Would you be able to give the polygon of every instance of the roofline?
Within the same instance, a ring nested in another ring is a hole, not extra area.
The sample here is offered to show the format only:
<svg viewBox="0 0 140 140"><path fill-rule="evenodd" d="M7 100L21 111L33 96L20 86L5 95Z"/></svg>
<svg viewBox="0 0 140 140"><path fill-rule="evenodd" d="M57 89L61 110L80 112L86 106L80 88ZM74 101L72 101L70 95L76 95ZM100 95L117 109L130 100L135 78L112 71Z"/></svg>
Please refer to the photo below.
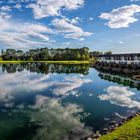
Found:
<svg viewBox="0 0 140 140"><path fill-rule="evenodd" d="M140 56L140 53L128 53L124 54L109 54L99 55L99 57L105 57L118 56Z"/></svg>

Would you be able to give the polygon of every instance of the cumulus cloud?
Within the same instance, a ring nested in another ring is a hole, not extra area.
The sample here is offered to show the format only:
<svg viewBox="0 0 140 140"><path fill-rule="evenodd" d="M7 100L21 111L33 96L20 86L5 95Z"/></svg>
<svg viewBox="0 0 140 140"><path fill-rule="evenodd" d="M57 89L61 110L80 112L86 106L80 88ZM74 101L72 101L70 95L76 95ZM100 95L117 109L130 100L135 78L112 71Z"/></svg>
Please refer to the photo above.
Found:
<svg viewBox="0 0 140 140"><path fill-rule="evenodd" d="M14 7L14 8L21 9L22 8L21 4L17 3Z"/></svg>
<svg viewBox="0 0 140 140"><path fill-rule="evenodd" d="M81 28L73 24L73 21L66 18L58 19L59 18L55 19L52 21L52 25L55 26L56 29L58 33L62 33L62 36L63 34L65 38L79 39L83 37L87 37L92 35L94 33L86 32Z"/></svg>
<svg viewBox="0 0 140 140"><path fill-rule="evenodd" d="M0 42L8 47L11 46L14 48L22 48L40 46L44 46L45 42L47 44L49 40L49 34L52 34L53 32L50 28L46 26L39 23L33 23L23 22L22 24L17 22L11 22L9 14L1 12L0 15L0 25L1 23L0 30Z"/></svg>
<svg viewBox="0 0 140 140"><path fill-rule="evenodd" d="M0 42L4 49L4 47L8 48L12 47L16 49L22 49L36 47L49 46L57 45L50 38L50 34L53 34L53 36L63 36L63 38L74 39L78 39L83 42L85 36L86 37L91 36L93 33L88 32L83 30L79 25L82 20L80 17L76 17L71 19L69 19L61 15L61 11L66 10L73 10L77 9L82 6L83 6L84 2L84 0L74 0L76 1L70 0L59 1L57 0L9 0L3 4L5 5L0 7L0 25L1 23L0 32ZM15 21L13 16L12 18L12 14L15 9L19 9L20 11L24 12L25 8L32 8L35 19L39 19L50 16L61 16L58 18L54 18L51 23L55 28L49 29L51 28L50 23L48 26L44 25L38 21L37 23L33 23L25 21L22 22L22 25L19 21Z"/></svg>
<svg viewBox="0 0 140 140"><path fill-rule="evenodd" d="M11 11L11 7L9 6L2 6L0 9L0 10L5 11Z"/></svg>
<svg viewBox="0 0 140 140"><path fill-rule="evenodd" d="M84 4L84 0L60 0L62 1L58 0L60 1L56 0L37 0L36 3L30 4L29 3L28 8L32 8L33 9L34 17L35 19L39 19L50 16L56 16L60 15L62 9L70 10L74 10L80 7Z"/></svg>
<svg viewBox="0 0 140 140"><path fill-rule="evenodd" d="M0 23L1 27L0 25L0 31L9 27L8 19L12 17L8 14L4 12L0 12Z"/></svg>
<svg viewBox="0 0 140 140"><path fill-rule="evenodd" d="M101 19L109 20L110 21L106 24L111 28L116 28L129 27L129 25L137 21L138 20L135 16L135 14L140 12L140 7L139 5L135 5L133 4L129 6L125 6L115 9L114 9L109 13L102 13L100 16Z"/></svg>
<svg viewBox="0 0 140 140"><path fill-rule="evenodd" d="M78 24L81 20L82 22L82 19L78 17L76 17L70 20L69 21L73 24Z"/></svg>
<svg viewBox="0 0 140 140"><path fill-rule="evenodd" d="M113 104L118 105L124 107L132 108L136 108L140 109L140 102L133 100L133 95L134 97L135 93L131 91L129 91L127 87L113 86L111 86L107 88L107 94L101 95L98 97L102 100L106 100L109 101Z"/></svg>

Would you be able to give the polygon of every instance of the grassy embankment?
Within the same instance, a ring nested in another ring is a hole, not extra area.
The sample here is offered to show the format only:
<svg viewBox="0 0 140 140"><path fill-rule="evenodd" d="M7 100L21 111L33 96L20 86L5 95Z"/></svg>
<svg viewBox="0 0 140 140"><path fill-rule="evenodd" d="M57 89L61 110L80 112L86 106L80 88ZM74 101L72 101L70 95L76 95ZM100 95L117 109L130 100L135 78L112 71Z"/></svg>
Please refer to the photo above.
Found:
<svg viewBox="0 0 140 140"><path fill-rule="evenodd" d="M110 133L99 138L99 140L140 140L140 115L136 117L135 117L131 120L127 122L123 125L119 127L114 131Z"/></svg>
<svg viewBox="0 0 140 140"><path fill-rule="evenodd" d="M16 64L17 63L24 63L28 62L26 63L31 62L29 63L34 62L41 62L46 63L59 64L88 64L91 62L89 61L79 61L75 60L74 62L74 60L64 61L2 61L4 60L0 61L0 64L12 63Z"/></svg>

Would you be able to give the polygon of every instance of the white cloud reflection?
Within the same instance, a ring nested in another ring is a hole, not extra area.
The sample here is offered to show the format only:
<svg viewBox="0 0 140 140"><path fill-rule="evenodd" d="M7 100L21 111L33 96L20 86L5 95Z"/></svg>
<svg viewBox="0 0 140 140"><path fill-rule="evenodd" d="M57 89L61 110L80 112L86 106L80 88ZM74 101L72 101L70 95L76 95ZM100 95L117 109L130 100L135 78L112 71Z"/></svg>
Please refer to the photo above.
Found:
<svg viewBox="0 0 140 140"><path fill-rule="evenodd" d="M109 86L111 87L108 87L106 91L107 91L107 94L100 95L99 97L100 99L105 101L105 100L109 101L113 104L118 105L124 107L132 108L136 108L140 109L140 102L138 101L133 100L133 95L134 97L135 93L131 91L129 91L127 87L113 86Z"/></svg>
<svg viewBox="0 0 140 140"><path fill-rule="evenodd" d="M55 87L52 91L54 94L59 95L65 95L69 94L70 91L74 91L76 89L80 87L85 83L88 83L92 81L89 79L85 79L80 76L71 76L73 77L69 76L67 77L65 77L64 81L58 82L57 82L53 85L55 85Z"/></svg>
<svg viewBox="0 0 140 140"><path fill-rule="evenodd" d="M43 140L52 140L56 139L67 140L73 139L71 140L78 140L87 136L91 134L92 133L90 129L89 128L85 128L84 124L80 122L80 116L74 116L74 114L78 114L78 113L83 111L79 106L75 104L71 104L64 106L63 107L58 99L54 99L38 95L40 96L36 96L36 101L34 106L32 107L37 109L38 108L39 110L31 112L31 115L32 121L39 121L41 126L42 126L38 131L38 132L34 140L40 139Z"/></svg>
<svg viewBox="0 0 140 140"><path fill-rule="evenodd" d="M49 74L47 75L42 74L30 73L26 71L21 71L23 72L18 72L10 74L1 74L1 81L3 82L0 82L0 101L7 102L12 101L15 96L22 93L39 93L40 91L47 90L49 89L53 94L58 95L66 96L73 93L72 91L74 91L85 83L91 82L91 80L90 79L86 79L81 76L80 75L75 77L75 76L68 75L66 76L65 74L65 78L60 76L58 75ZM58 76L59 78L55 78L56 76ZM59 79L61 77L62 78L62 80ZM54 79L53 76L54 76L55 76Z"/></svg>
<svg viewBox="0 0 140 140"><path fill-rule="evenodd" d="M77 89L85 83L91 82L91 80L85 78L81 75L73 76L75 75L67 75L47 74L49 75L32 73L26 71L22 71L22 72L11 73L9 74L5 73L0 75L3 82L0 83L0 104L3 100L4 105L7 107L12 107L14 104L14 100L16 100L16 96L23 94L28 97L28 96L29 95L25 92L30 93L35 95L35 102L36 103L28 105L29 108L27 116L28 114L31 122L38 123L42 126L37 129L37 132L33 139L36 140L40 139L41 140L52 140L56 139L67 140L73 139L71 140L79 140L83 138L92 134L92 132L90 128L85 127L84 123L80 122L80 117L85 118L88 114L84 113L82 108L79 106L75 104L70 104L63 106L61 102L61 98L55 98L47 97L47 93L46 92L46 96L38 95L40 91L43 91L51 89L51 92L56 95L60 95L63 97L67 96L72 93L75 97L77 95L78 91ZM23 102L22 104L18 105L17 104L18 110L12 110L14 111L18 111L22 112L27 113L25 107ZM82 117L81 115L80 113L82 113Z"/></svg>

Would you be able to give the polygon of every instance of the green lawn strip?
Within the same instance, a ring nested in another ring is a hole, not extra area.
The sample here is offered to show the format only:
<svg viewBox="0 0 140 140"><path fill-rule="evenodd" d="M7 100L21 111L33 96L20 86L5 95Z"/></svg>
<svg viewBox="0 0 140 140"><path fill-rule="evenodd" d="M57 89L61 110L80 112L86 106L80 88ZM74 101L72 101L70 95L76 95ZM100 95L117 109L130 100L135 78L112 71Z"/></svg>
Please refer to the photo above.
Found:
<svg viewBox="0 0 140 140"><path fill-rule="evenodd" d="M87 61L0 61L0 64L13 63L24 63L28 62L26 63L40 62L46 63L59 64L88 64L91 62Z"/></svg>
<svg viewBox="0 0 140 140"><path fill-rule="evenodd" d="M140 116L138 116L136 117L131 120L127 122L123 125L119 127L114 131L110 133L99 138L99 140L140 140Z"/></svg>

